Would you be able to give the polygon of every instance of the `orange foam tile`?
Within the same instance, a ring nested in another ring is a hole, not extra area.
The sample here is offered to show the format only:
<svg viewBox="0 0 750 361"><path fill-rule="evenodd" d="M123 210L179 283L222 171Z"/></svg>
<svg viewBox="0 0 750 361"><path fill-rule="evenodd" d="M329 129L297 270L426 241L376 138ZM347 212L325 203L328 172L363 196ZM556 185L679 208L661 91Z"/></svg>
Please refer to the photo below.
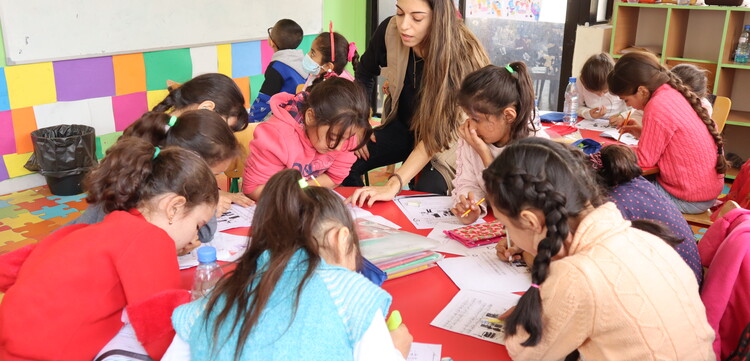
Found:
<svg viewBox="0 0 750 361"><path fill-rule="evenodd" d="M243 95L245 100L245 105L244 103L245 108L249 108L250 106L250 81L249 77L242 77L240 78L233 78L234 81L240 89Z"/></svg>
<svg viewBox="0 0 750 361"><path fill-rule="evenodd" d="M142 53L118 55L112 57L115 77L115 85L116 95L122 95L146 91L146 77L144 57Z"/></svg>
<svg viewBox="0 0 750 361"><path fill-rule="evenodd" d="M24 153L33 152L34 148L31 140L30 133L38 128L37 126L33 108L28 106L27 108L13 109L11 111L13 125L16 144L16 153Z"/></svg>

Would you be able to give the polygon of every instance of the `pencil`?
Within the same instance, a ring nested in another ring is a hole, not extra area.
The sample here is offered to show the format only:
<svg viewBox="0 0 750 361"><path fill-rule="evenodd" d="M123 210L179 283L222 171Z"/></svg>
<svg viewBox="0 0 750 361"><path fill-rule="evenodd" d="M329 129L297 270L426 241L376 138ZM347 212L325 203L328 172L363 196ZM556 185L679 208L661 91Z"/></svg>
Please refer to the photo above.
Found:
<svg viewBox="0 0 750 361"><path fill-rule="evenodd" d="M632 110L628 112L626 119L623 124L623 127L627 125L628 125L632 111ZM621 127L617 141L620 142L620 140L623 134L622 127Z"/></svg>
<svg viewBox="0 0 750 361"><path fill-rule="evenodd" d="M476 204L475 202L475 206L479 206L481 204L485 201L485 198L481 198ZM463 213L461 217L465 217L471 212L471 208L470 208L465 212Z"/></svg>
<svg viewBox="0 0 750 361"><path fill-rule="evenodd" d="M508 251L510 251L511 245L511 243L509 235L506 230L506 235L507 247ZM511 254L508 259L509 263L512 263L513 259L513 255Z"/></svg>
<svg viewBox="0 0 750 361"><path fill-rule="evenodd" d="M320 187L321 186L319 182L317 181L315 177L311 175L310 178L314 181L316 185Z"/></svg>

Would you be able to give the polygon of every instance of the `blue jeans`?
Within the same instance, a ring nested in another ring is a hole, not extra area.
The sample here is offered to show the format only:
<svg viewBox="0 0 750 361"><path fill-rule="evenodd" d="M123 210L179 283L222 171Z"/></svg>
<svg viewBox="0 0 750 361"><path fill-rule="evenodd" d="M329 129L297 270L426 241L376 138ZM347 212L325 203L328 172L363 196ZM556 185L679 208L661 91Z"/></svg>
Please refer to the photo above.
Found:
<svg viewBox="0 0 750 361"><path fill-rule="evenodd" d="M715 199L706 201L697 201L693 202L680 199L671 194L665 189L661 185L657 180L651 180L655 187L672 201L682 213L691 214L699 214L704 212L710 208L715 203Z"/></svg>

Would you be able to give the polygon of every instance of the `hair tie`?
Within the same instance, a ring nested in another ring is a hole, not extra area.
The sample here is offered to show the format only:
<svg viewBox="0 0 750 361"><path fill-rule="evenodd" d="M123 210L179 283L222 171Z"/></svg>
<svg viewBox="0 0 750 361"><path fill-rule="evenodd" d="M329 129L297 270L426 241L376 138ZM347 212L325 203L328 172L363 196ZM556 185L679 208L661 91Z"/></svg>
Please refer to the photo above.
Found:
<svg viewBox="0 0 750 361"><path fill-rule="evenodd" d="M174 116L171 116L169 121L167 125L169 126L167 127L172 127L176 124L178 117L173 115Z"/></svg>
<svg viewBox="0 0 750 361"><path fill-rule="evenodd" d="M309 185L305 178L302 178L298 180L299 187L303 189L308 187Z"/></svg>
<svg viewBox="0 0 750 361"><path fill-rule="evenodd" d="M516 72L509 63L505 67L506 70L511 74L515 74Z"/></svg>
<svg viewBox="0 0 750 361"><path fill-rule="evenodd" d="M348 52L347 62L351 62L357 49L356 45L354 42L350 42L352 43L349 43Z"/></svg>
<svg viewBox="0 0 750 361"><path fill-rule="evenodd" d="M539 285L534 283L533 282L530 286L533 288L539 289Z"/></svg>
<svg viewBox="0 0 750 361"><path fill-rule="evenodd" d="M338 77L340 76L330 69L327 69L329 70L322 75L323 79L326 80L332 78Z"/></svg>
<svg viewBox="0 0 750 361"><path fill-rule="evenodd" d="M335 64L335 49L334 38L333 27L333 23L331 20L329 23L329 28L331 55L331 62Z"/></svg>
<svg viewBox="0 0 750 361"><path fill-rule="evenodd" d="M154 148L154 153L152 159L152 160L157 158L157 157L160 153L161 149L158 147L154 147L155 149Z"/></svg>

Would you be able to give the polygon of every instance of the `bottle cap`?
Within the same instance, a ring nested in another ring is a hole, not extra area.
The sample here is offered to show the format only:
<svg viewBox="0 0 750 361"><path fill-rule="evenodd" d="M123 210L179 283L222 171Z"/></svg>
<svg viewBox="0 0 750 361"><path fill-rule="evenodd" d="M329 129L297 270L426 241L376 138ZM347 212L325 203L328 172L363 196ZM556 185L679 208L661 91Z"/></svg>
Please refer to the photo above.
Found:
<svg viewBox="0 0 750 361"><path fill-rule="evenodd" d="M744 28L744 30L749 31L750 31L750 25L745 25Z"/></svg>
<svg viewBox="0 0 750 361"><path fill-rule="evenodd" d="M211 246L202 246L197 249L198 261L201 263L209 263L217 261L216 254L216 249Z"/></svg>
<svg viewBox="0 0 750 361"><path fill-rule="evenodd" d="M570 77L569 80L569 82L575 83L576 81L576 77Z"/></svg>

